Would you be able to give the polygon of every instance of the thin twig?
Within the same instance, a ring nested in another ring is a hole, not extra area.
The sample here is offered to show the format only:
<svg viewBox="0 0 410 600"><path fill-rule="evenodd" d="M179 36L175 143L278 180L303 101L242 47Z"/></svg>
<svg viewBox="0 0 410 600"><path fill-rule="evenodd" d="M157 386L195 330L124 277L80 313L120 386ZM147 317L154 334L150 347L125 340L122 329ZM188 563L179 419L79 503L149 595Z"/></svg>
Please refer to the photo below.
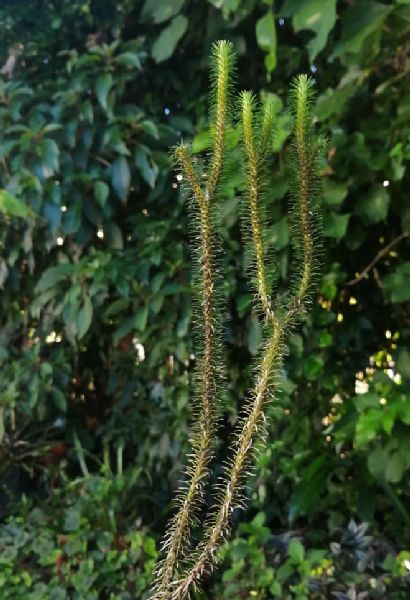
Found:
<svg viewBox="0 0 410 600"><path fill-rule="evenodd" d="M373 259L362 271L359 275L346 283L345 282L345 286L352 286L358 283L365 278L374 266L386 255L402 240L410 236L409 232L405 231L397 237L392 240L388 245L381 249Z"/></svg>
<svg viewBox="0 0 410 600"><path fill-rule="evenodd" d="M111 163L102 157L100 156L95 156L96 161L100 162L102 164L108 168L110 168L112 167L112 163Z"/></svg>

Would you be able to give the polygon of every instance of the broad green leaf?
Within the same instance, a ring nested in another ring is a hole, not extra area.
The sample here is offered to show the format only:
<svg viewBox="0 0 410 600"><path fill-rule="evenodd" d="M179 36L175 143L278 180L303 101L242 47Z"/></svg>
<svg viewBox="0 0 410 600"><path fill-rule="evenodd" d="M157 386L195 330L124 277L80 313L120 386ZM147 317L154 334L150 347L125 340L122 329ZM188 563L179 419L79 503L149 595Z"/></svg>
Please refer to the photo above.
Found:
<svg viewBox="0 0 410 600"><path fill-rule="evenodd" d="M18 141L16 140L9 140L2 143L0 143L0 159L2 159L10 153L12 149L16 147L18 145Z"/></svg>
<svg viewBox="0 0 410 600"><path fill-rule="evenodd" d="M43 163L47 169L47 171L51 176L54 172L58 170L59 162L59 150L58 146L54 140L50 139L43 139L41 143L41 155Z"/></svg>
<svg viewBox="0 0 410 600"><path fill-rule="evenodd" d="M49 600L67 600L67 593L65 589L63 587L59 586L54 586L51 588L49 588Z"/></svg>
<svg viewBox="0 0 410 600"><path fill-rule="evenodd" d="M300 541L296 539L292 539L289 544L288 551L289 557L296 563L300 563L303 561L305 552L304 553L304 548L301 542Z"/></svg>
<svg viewBox="0 0 410 600"><path fill-rule="evenodd" d="M113 335L114 343L118 343L118 341L125 337L132 331L135 329L134 316L131 316L122 321L115 331Z"/></svg>
<svg viewBox="0 0 410 600"><path fill-rule="evenodd" d="M410 262L405 262L397 267L382 280L383 286L383 291L386 299L393 303L406 302L410 300Z"/></svg>
<svg viewBox="0 0 410 600"><path fill-rule="evenodd" d="M164 1L152 0L146 0L141 13L142 18L152 20L155 25L166 21L178 14L184 4L185 0L168 0Z"/></svg>
<svg viewBox="0 0 410 600"><path fill-rule="evenodd" d="M287 246L289 243L289 228L288 219L285 215L281 220L277 222L270 228L270 232L269 239L275 249L280 250Z"/></svg>
<svg viewBox="0 0 410 600"><path fill-rule="evenodd" d="M362 198L359 197L355 207L355 213L362 217L366 224L373 224L386 219L387 215L390 198L388 191L380 184L375 184L367 194Z"/></svg>
<svg viewBox="0 0 410 600"><path fill-rule="evenodd" d="M63 412L67 412L67 402L65 394L59 390L54 390L53 395L54 404L55 404L57 408Z"/></svg>
<svg viewBox="0 0 410 600"><path fill-rule="evenodd" d="M47 220L54 231L58 229L60 225L61 221L61 206L50 202L46 202L43 207L43 215Z"/></svg>
<svg viewBox="0 0 410 600"><path fill-rule="evenodd" d="M326 120L332 116L336 117L346 110L346 105L354 93L355 85L353 84L333 89L329 88L318 98L315 109L315 114L319 120Z"/></svg>
<svg viewBox="0 0 410 600"><path fill-rule="evenodd" d="M176 283L169 283L162 288L162 292L166 295L173 295L183 293L185 293L189 291L188 287L182 284Z"/></svg>
<svg viewBox="0 0 410 600"><path fill-rule="evenodd" d="M265 65L269 73L275 69L277 61L276 55L277 43L276 28L274 16L272 11L268 11L265 15L258 20L256 26L256 36L259 47L267 53L265 60Z"/></svg>
<svg viewBox="0 0 410 600"><path fill-rule="evenodd" d="M87 332L90 327L92 321L93 311L93 307L89 296L86 295L82 306L78 313L76 321L77 333L79 339L81 339Z"/></svg>
<svg viewBox="0 0 410 600"><path fill-rule="evenodd" d="M395 421L395 415L388 413L384 413L382 417L382 426L385 432L389 435L390 435L394 425Z"/></svg>
<svg viewBox="0 0 410 600"><path fill-rule="evenodd" d="M303 368L307 378L310 380L317 380L323 371L324 363L323 358L319 355L314 355L306 358L303 365Z"/></svg>
<svg viewBox="0 0 410 600"><path fill-rule="evenodd" d="M36 292L44 292L49 289L55 286L59 282L67 277L72 274L76 266L68 262L54 267L52 267L45 271L39 281L36 287Z"/></svg>
<svg viewBox="0 0 410 600"><path fill-rule="evenodd" d="M80 115L82 119L86 122L90 124L93 124L94 120L94 109L92 104L88 99L81 104L80 109Z"/></svg>
<svg viewBox="0 0 410 600"><path fill-rule="evenodd" d="M328 178L325 178L323 182L323 198L326 203L331 206L341 204L349 192L346 183L339 182Z"/></svg>
<svg viewBox="0 0 410 600"><path fill-rule="evenodd" d="M395 452L388 457L387 462L385 466L385 476L386 480L392 483L398 483L402 478L404 472L406 468L406 461L401 452Z"/></svg>
<svg viewBox="0 0 410 600"><path fill-rule="evenodd" d="M167 27L162 30L152 46L151 54L156 63L162 62L169 58L173 54L178 43L186 31L188 24L188 19L183 15L177 15L170 23Z"/></svg>
<svg viewBox="0 0 410 600"><path fill-rule="evenodd" d="M0 362L4 361L5 360L9 357L9 353L5 347L1 346L0 347Z"/></svg>
<svg viewBox="0 0 410 600"><path fill-rule="evenodd" d="M139 123L139 127L147 134L152 137L156 139L159 139L159 134L158 129L156 125L153 121L145 120L144 120Z"/></svg>
<svg viewBox="0 0 410 600"><path fill-rule="evenodd" d="M379 401L380 399L379 395L373 392L368 392L366 393L357 395L353 398L355 406L359 409L359 413L360 412L367 408L375 408L380 409L380 405Z"/></svg>
<svg viewBox="0 0 410 600"><path fill-rule="evenodd" d="M139 69L141 68L141 62L138 55L136 53L130 52L125 52L115 57L115 62L124 66L129 67L135 67Z"/></svg>
<svg viewBox="0 0 410 600"><path fill-rule="evenodd" d="M123 249L124 244L122 234L120 229L117 224L112 221L110 221L104 225L104 238L106 243L109 248L116 249Z"/></svg>
<svg viewBox="0 0 410 600"><path fill-rule="evenodd" d="M115 191L122 202L125 203L128 197L130 183L131 179L131 175L129 167L127 160L124 156L119 156L114 162L111 169L112 185Z"/></svg>
<svg viewBox="0 0 410 600"><path fill-rule="evenodd" d="M383 412L379 408L370 409L360 415L356 425L355 442L356 447L359 448L363 446L375 437L381 427Z"/></svg>
<svg viewBox="0 0 410 600"><path fill-rule="evenodd" d="M256 314L252 313L249 321L248 330L248 349L250 354L254 355L258 352L263 336L262 331L262 327Z"/></svg>
<svg viewBox="0 0 410 600"><path fill-rule="evenodd" d="M65 516L64 523L64 531L69 532L75 531L79 528L81 520L81 515L79 511L74 508L70 508L67 512Z"/></svg>
<svg viewBox="0 0 410 600"><path fill-rule="evenodd" d="M113 84L113 76L109 73L105 73L100 75L97 79L95 86L95 90L97 98L102 108L105 110L107 109L107 102L108 94Z"/></svg>
<svg viewBox="0 0 410 600"><path fill-rule="evenodd" d="M399 416L401 421L407 425L410 425L410 405L409 400L407 395L403 395L401 399L401 403L397 405L396 405L399 411ZM407 455L410 467L410 456L407 454Z"/></svg>
<svg viewBox="0 0 410 600"><path fill-rule="evenodd" d="M97 201L100 205L100 206L104 206L109 195L109 187L105 182L101 181L97 181L94 185L94 196Z"/></svg>
<svg viewBox="0 0 410 600"><path fill-rule="evenodd" d="M323 236L338 239L343 238L346 233L350 217L350 213L342 214L328 213L330 214L325 215L324 219Z"/></svg>
<svg viewBox="0 0 410 600"><path fill-rule="evenodd" d="M410 350L404 348L399 351L397 362L397 369L400 374L406 379L410 380Z"/></svg>
<svg viewBox="0 0 410 600"><path fill-rule="evenodd" d="M64 216L63 221L62 229L65 234L75 234L79 229L81 225L82 209L81 202L77 201L70 206Z"/></svg>
<svg viewBox="0 0 410 600"><path fill-rule="evenodd" d="M324 489L328 475L331 470L331 465L327 461L327 457L322 454L316 458L304 469L302 479L298 484L295 491L290 500L289 513L289 518L292 522L299 514L306 514L310 512L318 501Z"/></svg>
<svg viewBox="0 0 410 600"><path fill-rule="evenodd" d="M224 18L228 19L231 13L235 13L240 5L240 0L208 0L212 5L221 10Z"/></svg>
<svg viewBox="0 0 410 600"><path fill-rule="evenodd" d="M135 159L135 163L141 175L148 185L152 188L154 188L159 171L159 169L155 162L152 159L149 152L145 148L144 146L140 146L136 148Z"/></svg>
<svg viewBox="0 0 410 600"><path fill-rule="evenodd" d="M336 22L336 0L309 0L300 3L300 7L293 17L293 25L296 32L307 29L315 32L315 37L307 43L310 62L313 62L319 52L324 49L329 34Z"/></svg>
<svg viewBox="0 0 410 600"><path fill-rule="evenodd" d="M164 272L160 272L155 275L154 276L151 280L151 288L153 293L157 293L160 289L164 281L166 275Z"/></svg>
<svg viewBox="0 0 410 600"><path fill-rule="evenodd" d="M247 293L239 296L236 300L236 306L238 313L239 317L241 318L249 311L252 306L253 299L253 295L249 293Z"/></svg>
<svg viewBox="0 0 410 600"><path fill-rule="evenodd" d="M196 154L201 152L212 147L212 135L209 129L204 131L200 132L194 137L192 144L192 153Z"/></svg>
<svg viewBox="0 0 410 600"><path fill-rule="evenodd" d="M163 305L165 298L164 294L162 292L158 292L158 293L151 297L149 305L150 310L153 315L157 315L161 309Z"/></svg>
<svg viewBox="0 0 410 600"><path fill-rule="evenodd" d="M281 583L279 581L275 581L270 585L269 590L275 598L283 598L283 592Z"/></svg>
<svg viewBox="0 0 410 600"><path fill-rule="evenodd" d="M318 341L318 346L321 348L326 348L332 346L334 338L330 332L326 330L322 330L320 333Z"/></svg>
<svg viewBox="0 0 410 600"><path fill-rule="evenodd" d="M282 148L286 139L290 136L292 129L293 119L289 113L285 113L278 116L276 121L275 132L273 144L272 148L274 152L279 152ZM274 192L277 194L279 190ZM285 182L285 187L287 184Z"/></svg>
<svg viewBox="0 0 410 600"><path fill-rule="evenodd" d="M387 461L387 456L385 450L379 446L378 446L369 453L367 460L367 465L370 472L377 480L382 480L384 476L385 469Z"/></svg>
<svg viewBox="0 0 410 600"><path fill-rule="evenodd" d="M300 7L305 1L306 0L285 0L279 10L278 15L281 17L292 17L297 11Z"/></svg>
<svg viewBox="0 0 410 600"><path fill-rule="evenodd" d="M393 7L367 0L362 0L359 2L354 2L344 13L342 17L341 29L342 29L340 41L336 44L333 56L337 57L343 54L359 54L365 41L370 35L381 29L386 18L391 11Z"/></svg>
<svg viewBox="0 0 410 600"><path fill-rule="evenodd" d="M42 132L45 133L50 133L59 130L60 130L64 127L60 124L56 123L49 123L43 128Z"/></svg>
<svg viewBox="0 0 410 600"><path fill-rule="evenodd" d="M139 307L137 311L134 316L134 327L141 332L145 330L147 324L148 312L148 307L149 306L146 305Z"/></svg>
<svg viewBox="0 0 410 600"><path fill-rule="evenodd" d="M0 190L0 211L7 216L26 218L30 216L34 216L34 211L28 206L11 194L5 190Z"/></svg>
<svg viewBox="0 0 410 600"><path fill-rule="evenodd" d="M130 298L119 298L109 305L109 307L105 310L104 314L104 318L106 319L115 316L126 309L127 309L131 301Z"/></svg>

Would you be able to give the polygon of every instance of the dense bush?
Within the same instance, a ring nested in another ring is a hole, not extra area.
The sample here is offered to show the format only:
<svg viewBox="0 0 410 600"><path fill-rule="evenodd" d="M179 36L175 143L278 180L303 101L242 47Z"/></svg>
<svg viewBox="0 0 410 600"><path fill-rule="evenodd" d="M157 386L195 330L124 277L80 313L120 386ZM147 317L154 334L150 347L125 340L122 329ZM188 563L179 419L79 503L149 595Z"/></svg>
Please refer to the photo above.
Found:
<svg viewBox="0 0 410 600"><path fill-rule="evenodd" d="M126 478L118 475L104 474L78 479L53 493L47 502L41 508L28 501L22 505L19 516L9 518L0 530L0 593L3 600L21 598L63 600L67 598L124 600L139 597L147 587L157 555L154 539L137 528L134 521L132 530L121 533L125 526L118 520L128 508L132 490L132 477Z"/></svg>
<svg viewBox="0 0 410 600"><path fill-rule="evenodd" d="M0 438L1 476L0 581L5 598L38 597L108 597L141 596L155 555L152 540L161 537L186 447L190 374L196 357L191 334L190 263L184 193L168 159L168 149L181 137L190 137L199 156L210 147L207 112L208 54L212 40L230 38L239 56L239 87L273 95L278 114L272 161L270 245L278 252L278 288L287 284L291 252L287 212L289 112L280 100L294 73L311 71L320 91L315 110L318 129L330 139L326 167L323 171L324 273L310 321L292 337L279 400L271 409L275 429L260 458L258 473L252 481L252 506L245 521L263 512L254 525L245 525L225 554L225 582L211 581L207 597L233 596L237 584L243 597L274 594L277 580L290 598L335 591L348 596L347 583L376 598L371 579L390 589L391 597L405 597L410 537L409 488L410 296L409 204L410 104L408 93L410 53L407 37L410 7L405 1L311 0L267 3L258 0L156 1L52 0L48 2L5 0L0 8L2 73L0 80L0 190L0 227ZM262 334L258 318L250 310L252 293L247 289L237 206L244 184L238 171L238 135L230 138L231 173L223 185L224 289L231 317L224 336L229 367L221 445L227 444L227 429L235 420ZM360 570L348 554L328 550L351 519L370 522L377 558ZM264 539L269 535L302 538L307 552L292 544L302 566ZM81 528L67 532L64 524L71 508L82 516ZM311 589L313 576L327 583L327 567L334 568L326 592ZM125 465L116 478L106 469L120 456ZM69 557L60 536L73 539L73 554ZM35 551L42 530L48 551ZM106 508L106 515L89 509L97 503ZM51 581L56 595L40 586ZM232 565L241 559L241 573Z"/></svg>
<svg viewBox="0 0 410 600"><path fill-rule="evenodd" d="M403 563L410 556L408 552L403 552L396 557L387 543L372 539L367 533L368 525L364 523L359 525L352 520L344 530L335 532L335 539L322 549L306 548L297 532L289 532L280 536L274 534L265 526L263 513L258 513L250 523L242 523L239 528L239 536L230 545L225 553L226 568L221 583L217 585L215 597L227 599L252 598L295 598L299 600L334 598L338 600L377 598L407 598L409 574Z"/></svg>

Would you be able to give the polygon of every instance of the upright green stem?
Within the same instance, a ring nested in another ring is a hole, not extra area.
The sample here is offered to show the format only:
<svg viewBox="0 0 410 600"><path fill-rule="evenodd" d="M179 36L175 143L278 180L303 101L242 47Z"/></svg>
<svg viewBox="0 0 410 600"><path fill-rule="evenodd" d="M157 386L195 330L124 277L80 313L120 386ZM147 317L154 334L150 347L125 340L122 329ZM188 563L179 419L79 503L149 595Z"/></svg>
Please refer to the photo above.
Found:
<svg viewBox="0 0 410 600"><path fill-rule="evenodd" d="M296 98L294 142L296 148L297 178L295 193L300 224L299 235L300 240L302 264L300 278L295 295L294 307L283 317L277 318L273 312L268 292L265 268L265 253L258 205L259 191L259 156L255 148L252 120L252 96L246 92L242 96L243 133L247 157L248 199L250 214L250 221L256 268L258 297L263 309L269 332L269 335L260 359L255 387L251 400L245 408L245 416L240 422L234 447L233 456L225 474L223 487L203 539L191 560L191 565L180 579L172 582L170 600L183 600L213 565L217 552L229 533L230 527L230 516L234 508L240 504L241 492L256 441L264 438L264 409L268 399L275 389L278 371L283 355L283 343L288 329L296 319L302 303L310 288L314 251L313 235L310 214L313 167L310 139L308 139L310 124L309 97L310 81L302 76L296 80L294 94ZM279 310L279 315L283 315L283 310Z"/></svg>
<svg viewBox="0 0 410 600"><path fill-rule="evenodd" d="M167 554L161 569L161 581L158 587L158 598L167 598L167 593L184 546L190 534L190 526L193 521L197 497L202 493L203 481L207 474L207 469L210 458L213 437L215 426L215 409L216 391L214 355L215 351L215 325L216 319L214 301L214 282L212 240L213 234L210 216L210 205L198 181L187 150L183 145L176 149L176 156L192 191L198 207L200 230L200 262L203 330L203 356L199 367L200 379L200 386L199 395L201 404L197 432L193 442L195 450L194 457L189 472L190 478L187 489L183 495L179 510L175 516L170 528L171 534L167 548Z"/></svg>
<svg viewBox="0 0 410 600"><path fill-rule="evenodd" d="M222 41L215 44L213 51L214 59L214 77L216 89L215 128L213 153L208 180L204 191L198 179L187 148L183 145L177 148L175 154L184 176L192 192L195 205L195 214L199 225L198 266L200 285L200 319L202 330L201 355L197 365L197 375L199 406L199 414L192 441L193 451L188 469L188 481L185 488L181 490L179 497L179 509L171 522L165 541L166 556L157 570L157 580L155 584L155 598L168 600L173 579L188 546L192 527L196 521L196 515L201 505L204 483L208 473L208 466L211 459L216 425L217 383L217 372L220 367L217 363L218 327L218 319L216 303L215 244L215 235L212 216L212 206L222 166L228 106L228 96L230 69L232 65L232 48L230 43Z"/></svg>
<svg viewBox="0 0 410 600"><path fill-rule="evenodd" d="M263 429L264 415L264 407L269 396L273 392L274 371L278 366L282 353L281 346L284 330L281 326L274 324L272 334L264 350L254 394L251 408L238 433L238 440L231 466L227 473L226 481L221 498L218 503L215 516L212 520L204 543L199 547L199 551L195 558L193 566L184 577L176 584L170 600L181 600L185 598L190 589L200 581L213 560L217 552L227 536L230 516L239 499L240 492L249 464L250 453L255 440L255 434L259 429Z"/></svg>
<svg viewBox="0 0 410 600"><path fill-rule="evenodd" d="M309 98L309 79L305 76L301 76L299 80L296 96L295 119L295 133L294 137L298 163L297 182L299 194L298 202L298 206L300 218L300 233L303 249L302 253L304 258L301 277L298 290L295 298L300 301L305 297L310 283L311 275L313 248L313 240L309 216L309 200L312 182L311 171L312 166L306 141L307 115Z"/></svg>
<svg viewBox="0 0 410 600"><path fill-rule="evenodd" d="M216 190L222 166L224 147L225 143L230 77L232 69L232 46L229 42L221 41L214 46L213 53L215 72L216 97L215 120L215 127L213 149L213 153L207 187L208 197L212 198Z"/></svg>
<svg viewBox="0 0 410 600"><path fill-rule="evenodd" d="M266 318L272 316L272 312L271 301L268 293L268 289L265 265L265 251L262 233L262 227L260 219L259 194L259 183L260 175L259 171L260 157L255 147L253 128L253 106L254 100L251 93L247 92L242 92L242 115L244 143L247 157L248 168L247 187L251 229L254 252L254 256L256 271L256 284L260 301Z"/></svg>

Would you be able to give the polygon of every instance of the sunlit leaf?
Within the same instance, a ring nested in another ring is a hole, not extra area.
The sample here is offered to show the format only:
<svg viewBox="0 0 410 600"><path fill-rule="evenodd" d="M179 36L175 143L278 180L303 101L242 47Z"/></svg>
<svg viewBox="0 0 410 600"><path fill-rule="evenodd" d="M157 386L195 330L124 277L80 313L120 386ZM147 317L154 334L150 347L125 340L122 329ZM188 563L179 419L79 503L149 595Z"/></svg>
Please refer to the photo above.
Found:
<svg viewBox="0 0 410 600"><path fill-rule="evenodd" d="M113 84L113 76L109 73L105 73L100 75L96 81L95 86L95 91L99 102L102 108L105 110L107 109L107 102L108 94Z"/></svg>
<svg viewBox="0 0 410 600"><path fill-rule="evenodd" d="M92 321L93 313L93 307L89 296L87 294L84 299L83 304L78 313L76 321L78 338L81 339L87 332L90 327Z"/></svg>
<svg viewBox="0 0 410 600"><path fill-rule="evenodd" d="M0 212L8 216L18 217L25 218L34 216L34 211L28 206L11 194L5 190L0 190Z"/></svg>
<svg viewBox="0 0 410 600"><path fill-rule="evenodd" d="M162 62L169 58L173 54L178 43L186 31L188 24L188 20L186 16L182 15L177 15L170 23L167 27L162 30L152 46L151 54L153 58L157 63Z"/></svg>
<svg viewBox="0 0 410 600"><path fill-rule="evenodd" d="M127 159L123 156L119 156L114 162L111 169L112 185L115 191L122 202L126 201L128 197L130 183L131 179L131 175L130 170Z"/></svg>
<svg viewBox="0 0 410 600"><path fill-rule="evenodd" d="M323 236L338 239L343 238L346 233L350 217L350 214L342 214L330 213L325 215L324 219Z"/></svg>
<svg viewBox="0 0 410 600"><path fill-rule="evenodd" d="M336 57L345 53L356 54L360 52L365 41L370 35L380 30L386 18L391 11L393 7L368 0L363 0L352 4L343 15L341 27L341 40L336 44L333 56Z"/></svg>
<svg viewBox="0 0 410 600"><path fill-rule="evenodd" d="M256 26L256 36L259 47L267 53L265 60L265 64L268 72L272 72L275 68L277 63L276 52L277 41L275 19L272 11L268 11L265 15L258 20Z"/></svg>
<svg viewBox="0 0 410 600"><path fill-rule="evenodd" d="M305 29L311 30L315 33L315 37L307 43L310 62L313 62L318 53L322 51L326 44L327 38L334 26L336 21L336 0L309 0L300 3L300 7L293 17L293 25L296 32Z"/></svg>

